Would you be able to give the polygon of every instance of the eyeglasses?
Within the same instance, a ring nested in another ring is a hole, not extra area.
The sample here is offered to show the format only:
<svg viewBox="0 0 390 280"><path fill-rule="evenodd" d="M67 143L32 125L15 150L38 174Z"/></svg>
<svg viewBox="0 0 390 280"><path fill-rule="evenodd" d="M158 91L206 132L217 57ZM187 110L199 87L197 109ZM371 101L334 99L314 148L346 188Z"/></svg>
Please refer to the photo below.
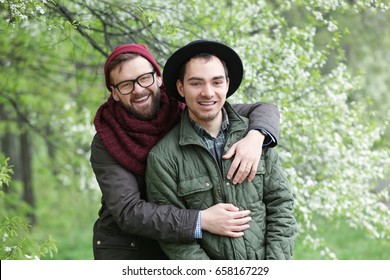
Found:
<svg viewBox="0 0 390 280"><path fill-rule="evenodd" d="M131 94L133 91L135 82L144 88L151 86L154 82L155 80L154 75L156 71L152 71L144 74L132 80L127 80L117 83L119 84L113 85L114 84L110 85L115 88L119 91L120 94L125 95Z"/></svg>

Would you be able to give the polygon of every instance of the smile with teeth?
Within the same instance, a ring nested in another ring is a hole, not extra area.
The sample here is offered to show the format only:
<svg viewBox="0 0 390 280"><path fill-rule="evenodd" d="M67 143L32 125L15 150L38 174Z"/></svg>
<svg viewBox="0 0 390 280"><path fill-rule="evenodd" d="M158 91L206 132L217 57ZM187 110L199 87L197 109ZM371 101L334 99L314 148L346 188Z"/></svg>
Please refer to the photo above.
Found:
<svg viewBox="0 0 390 280"><path fill-rule="evenodd" d="M147 100L150 96L151 95L147 95L136 99L133 99L132 102L137 103L141 103Z"/></svg>
<svg viewBox="0 0 390 280"><path fill-rule="evenodd" d="M216 101L200 101L199 104L204 106L208 106L216 104Z"/></svg>

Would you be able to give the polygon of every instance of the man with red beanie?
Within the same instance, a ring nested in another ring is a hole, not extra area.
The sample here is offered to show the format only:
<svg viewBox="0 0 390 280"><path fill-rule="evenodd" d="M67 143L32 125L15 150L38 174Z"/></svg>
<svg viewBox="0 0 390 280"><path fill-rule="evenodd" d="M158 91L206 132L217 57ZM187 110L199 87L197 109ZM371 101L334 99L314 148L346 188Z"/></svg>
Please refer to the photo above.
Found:
<svg viewBox="0 0 390 280"><path fill-rule="evenodd" d="M93 248L95 259L166 259L156 240L172 242L190 242L202 236L202 231L235 238L243 235L251 219L247 210L240 211L234 205L220 203L205 210L179 209L171 205L157 205L146 200L145 172L147 156L156 143L173 127L178 123L185 105L173 98L167 95L158 64L145 45L140 44L125 44L115 48L106 61L104 68L106 86L110 93L108 100L98 108L94 121L96 132L91 145L91 164L102 193L102 203L99 213L99 217L94 225ZM232 105L236 111L250 120L249 131L245 138L231 146L230 150L224 155L222 159L233 159L230 169L227 174L228 179L232 179L233 183L242 183L246 178L249 182L255 175L261 152L261 146L274 147L277 142L279 126L279 111L275 105L263 103L257 103L253 105Z"/></svg>

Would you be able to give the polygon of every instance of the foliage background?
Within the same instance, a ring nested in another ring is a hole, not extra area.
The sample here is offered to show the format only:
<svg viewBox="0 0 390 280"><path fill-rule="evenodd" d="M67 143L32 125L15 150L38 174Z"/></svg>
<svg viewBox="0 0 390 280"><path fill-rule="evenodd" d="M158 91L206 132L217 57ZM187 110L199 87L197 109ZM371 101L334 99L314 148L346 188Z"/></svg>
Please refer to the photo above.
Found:
<svg viewBox="0 0 390 280"><path fill-rule="evenodd" d="M116 45L126 42L145 43L162 65L173 50L195 39L215 39L231 45L243 58L245 69L245 80L240 90L229 101L252 103L260 100L277 104L281 112L281 135L278 150L293 187L300 229L294 259L390 259L389 180L390 160L389 153L390 141L389 117L390 13L388 1L363 0L337 1L306 0L284 1L272 0L208 1L113 1L77 0L65 1L0 1L0 115L0 137L1 151L10 161L3 161L0 182L4 191L0 201L2 233L1 259L17 258L92 259L91 242L92 228L99 207L100 193L89 164L89 145L94 133L92 122L95 111L108 95L104 85L102 69L106 56ZM6 222L14 217L20 219L14 226L32 225L27 233L21 229L11 232ZM9 174L8 164L12 165L13 174Z"/></svg>

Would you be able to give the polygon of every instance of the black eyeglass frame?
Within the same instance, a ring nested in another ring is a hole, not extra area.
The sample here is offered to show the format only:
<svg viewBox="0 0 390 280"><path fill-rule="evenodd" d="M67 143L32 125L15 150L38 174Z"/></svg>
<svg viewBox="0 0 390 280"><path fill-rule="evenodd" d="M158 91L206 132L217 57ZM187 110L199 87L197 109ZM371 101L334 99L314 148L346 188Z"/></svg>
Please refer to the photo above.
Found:
<svg viewBox="0 0 390 280"><path fill-rule="evenodd" d="M135 79L129 80L125 80L118 83L114 85L115 84L111 84L112 87L118 90L118 92L122 95L127 95L131 94L134 90L135 86L134 86L136 81L137 83L137 84L144 88L148 87L154 84L155 80L155 76L154 75L156 72L156 70L153 70L153 71L145 73L139 76ZM128 82L132 82L133 88L130 92L126 93L122 93L119 88L120 85L124 83L130 83ZM152 81L149 85L145 86L142 85L139 81L139 79L146 75L152 75Z"/></svg>

